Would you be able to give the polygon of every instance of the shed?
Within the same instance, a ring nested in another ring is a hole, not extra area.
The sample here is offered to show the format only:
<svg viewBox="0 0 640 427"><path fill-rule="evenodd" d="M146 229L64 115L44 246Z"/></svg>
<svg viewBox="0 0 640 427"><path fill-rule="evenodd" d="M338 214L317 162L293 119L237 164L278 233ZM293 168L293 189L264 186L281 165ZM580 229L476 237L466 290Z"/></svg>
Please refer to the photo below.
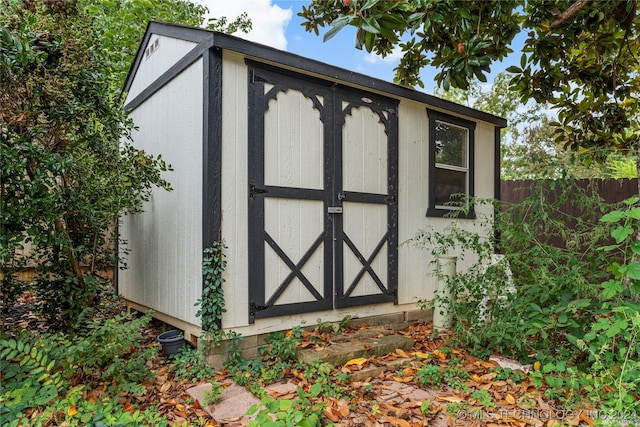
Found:
<svg viewBox="0 0 640 427"><path fill-rule="evenodd" d="M201 297L203 250L222 238L228 248L224 288L226 309L221 326L247 337L324 321L338 321L347 316L364 319L409 319L417 313L416 300L433 298L436 282L428 252L403 243L424 227L444 227L453 220L444 216L454 208L448 204L451 195L462 193L483 198L499 198L499 130L507 124L504 119L378 79L210 30L153 22L148 27L125 84L126 108L138 129L133 134L134 145L148 153L159 154L175 169L166 175L174 191L155 190L143 213L122 217L118 228L130 251L125 260L128 268L118 271L117 290L135 309L154 309L156 317L198 336L200 323L194 303ZM458 221L474 228L474 214Z"/></svg>

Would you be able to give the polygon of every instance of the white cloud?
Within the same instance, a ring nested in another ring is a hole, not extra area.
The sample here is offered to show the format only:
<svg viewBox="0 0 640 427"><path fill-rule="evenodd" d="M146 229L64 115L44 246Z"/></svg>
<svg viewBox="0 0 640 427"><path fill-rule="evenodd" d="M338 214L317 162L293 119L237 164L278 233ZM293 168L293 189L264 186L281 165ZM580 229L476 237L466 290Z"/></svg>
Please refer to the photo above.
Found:
<svg viewBox="0 0 640 427"><path fill-rule="evenodd" d="M402 56L402 52L400 47L395 47L392 51L392 53L388 55L384 58L372 52L365 55L364 58L365 61L371 64L384 63L394 63L400 60Z"/></svg>
<svg viewBox="0 0 640 427"><path fill-rule="evenodd" d="M285 30L292 17L292 9L282 9L280 6L272 4L272 0L197 0L202 4L208 7L209 11L209 17L219 17L223 16L227 17L229 21L233 20L244 12L247 13L252 22L252 30L247 34L240 32L235 33L234 35L252 41L271 46L278 49L287 50L287 40L285 36Z"/></svg>

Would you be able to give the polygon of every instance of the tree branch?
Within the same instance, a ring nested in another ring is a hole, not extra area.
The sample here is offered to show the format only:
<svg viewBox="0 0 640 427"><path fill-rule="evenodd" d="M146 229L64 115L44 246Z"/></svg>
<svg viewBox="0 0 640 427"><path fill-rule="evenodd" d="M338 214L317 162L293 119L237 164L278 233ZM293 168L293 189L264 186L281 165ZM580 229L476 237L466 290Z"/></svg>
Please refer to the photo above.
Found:
<svg viewBox="0 0 640 427"><path fill-rule="evenodd" d="M560 14L555 15L556 19L550 26L551 29L556 29L562 26L574 18L586 5L592 1L590 0L576 0L566 11Z"/></svg>

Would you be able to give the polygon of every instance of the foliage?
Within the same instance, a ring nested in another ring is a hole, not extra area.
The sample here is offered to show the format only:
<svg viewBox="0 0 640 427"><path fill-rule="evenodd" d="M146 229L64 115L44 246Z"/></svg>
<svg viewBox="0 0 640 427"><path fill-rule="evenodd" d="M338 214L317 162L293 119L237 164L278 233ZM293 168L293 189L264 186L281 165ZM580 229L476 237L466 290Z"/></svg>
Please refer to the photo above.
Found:
<svg viewBox="0 0 640 427"><path fill-rule="evenodd" d="M148 21L152 19L200 26L208 9L195 3L181 0L128 0L100 1L95 0L28 2L5 0L0 3L0 134L2 170L0 184L0 259L5 280L11 280L14 271L26 265L37 265L44 313L59 320L62 325L71 323L85 307L91 306L102 282L100 272L117 265L115 247L119 236L111 231L120 215L137 213L155 185L169 190L170 186L162 174L171 168L162 159L134 148L130 143L131 122L121 108L120 92L128 69ZM231 23L225 17L211 18L208 28L224 31L249 31L251 24L246 15L242 15ZM3 303L13 304L18 288L15 281L3 283L3 289L16 291L3 293Z"/></svg>
<svg viewBox="0 0 640 427"><path fill-rule="evenodd" d="M207 28L228 33L239 31L247 32L251 30L251 23L245 12L231 22L224 16L211 18L205 26L205 16L208 11L207 7L201 4L185 0L155 0L151 2L143 0L114 0L110 1L88 0L78 0L79 8L84 11L91 20L93 24L97 39L101 41L102 50L101 59L110 70L109 79L114 93L119 93L124 84L127 73L139 46L148 22L152 21L168 22Z"/></svg>
<svg viewBox="0 0 640 427"><path fill-rule="evenodd" d="M135 149L128 140L132 126L111 93L108 74L93 47L97 38L91 20L70 2L24 2L24 7L17 2L2 2L0 18L2 44L0 50L0 96L2 170L0 207L1 229L0 259L3 265L20 266L30 262L38 266L40 290L46 314L67 324L73 321L85 307L92 306L101 281L100 272L115 265L115 234L107 232L121 214L136 212L149 197L152 186L171 188L160 174L170 169L160 156L156 157Z"/></svg>
<svg viewBox="0 0 640 427"><path fill-rule="evenodd" d="M178 351L172 361L172 370L176 378L180 380L187 380L195 383L215 377L216 374L214 369L205 362L203 354L200 351L186 347L184 347Z"/></svg>
<svg viewBox="0 0 640 427"><path fill-rule="evenodd" d="M322 389L321 396L334 397L340 398L348 394L348 393L344 386L349 382L346 374L341 372L337 374L334 373L334 368L332 364L323 361L319 359L311 359L306 365L301 367L304 371L303 376L308 380L314 384L318 384Z"/></svg>
<svg viewBox="0 0 640 427"><path fill-rule="evenodd" d="M640 367L640 292L640 241L635 237L640 230L640 209L637 196L626 201L626 206L622 209L610 212L601 218L602 222L615 224L615 228L610 232L616 243L602 248L607 253L622 247L626 257L620 262L613 262L608 270L614 277L602 283L601 313L590 326L589 331L581 337L571 335L567 338L581 350L588 353L592 374L595 379L594 393L606 394L608 389L613 391L607 399L601 399L610 403L610 409L620 410L640 407L633 394L640 386L640 379L637 374Z"/></svg>
<svg viewBox="0 0 640 427"><path fill-rule="evenodd" d="M355 0L351 1L319 0L302 9L303 25L307 31L319 32L319 28L330 25L323 39L329 39L347 25L357 27L356 47L385 57L399 48L403 55L396 69L395 82L407 86L423 85L418 74L423 67L430 65L439 69L435 81L447 91L450 87L467 89L474 78L484 82L492 64L513 52L511 46L517 34L527 34L519 65L506 69L512 74L511 85L518 93L523 104L530 100L550 104L558 110L558 121L555 125L556 141L574 149L582 147L596 158L605 159L612 149L624 152L637 150L640 136L638 84L640 44L636 43L639 31L638 6L635 0L570 1L566 0L541 1L462 2L457 0L439 1L413 1Z"/></svg>
<svg viewBox="0 0 640 427"><path fill-rule="evenodd" d="M609 173L608 174L609 177L618 179L627 178L638 178L638 168L637 170L635 159L630 156L610 156L606 163L606 167Z"/></svg>
<svg viewBox="0 0 640 427"><path fill-rule="evenodd" d="M311 403L309 399L319 396L323 388L318 384L312 385L309 392L305 392L301 387L297 387L298 398L294 400L275 399L270 397L264 397L261 403L253 405L247 412L247 415L252 415L257 412L256 418L249 422L249 427L280 427L293 426L310 427L321 426L320 418L324 409L324 405L320 403ZM326 425L332 426L333 422ZM264 405L263 409L260 408Z"/></svg>
<svg viewBox="0 0 640 427"><path fill-rule="evenodd" d="M216 403L220 400L220 396L224 389L219 383L215 381L211 381L210 384L211 388L207 390L203 393L203 399L202 406L208 406L212 405Z"/></svg>
<svg viewBox="0 0 640 427"><path fill-rule="evenodd" d="M50 425L54 421L66 426L90 426L103 427L112 426L117 427L138 426L152 426L165 427L170 425L165 416L159 413L156 407L149 407L143 410L126 410L119 402L120 398L116 395L99 399L86 399L82 396L87 392L88 388L82 385L71 388L64 397L53 402L38 416L38 425Z"/></svg>
<svg viewBox="0 0 640 427"><path fill-rule="evenodd" d="M3 384L1 395L0 424L5 425L22 425L28 410L31 415L36 408L47 407L29 421L29 425L48 425L54 420L66 420L69 425L140 425L145 422L162 420L157 411L127 412L117 403L121 393L140 393L146 390L142 383L154 377L147 363L155 358L158 349L154 346L142 346L142 329L151 319L150 313L136 319L122 314L113 315L100 306L101 311L97 313L88 309L84 311L71 332L50 334L21 332L14 337L0 341L0 374ZM104 388L103 399L89 401L83 397L86 391L98 387Z"/></svg>
<svg viewBox="0 0 640 427"><path fill-rule="evenodd" d="M23 409L44 405L57 397L59 392L63 391L65 384L59 372L53 372L55 360L50 360L43 348L30 342L28 333L18 337L0 341L0 375L3 381L3 388L0 398L1 407L0 412L0 423L6 426L11 420L23 418Z"/></svg>
<svg viewBox="0 0 640 427"><path fill-rule="evenodd" d="M335 322L323 321L319 317L317 320L317 325L315 330L320 333L328 333L338 334L347 329L351 320L351 316L347 315L342 318L339 322Z"/></svg>
<svg viewBox="0 0 640 427"><path fill-rule="evenodd" d="M204 255L202 263L202 270L204 282L204 286L201 299L198 299L195 305L200 307L196 315L201 318L203 331L209 333L217 331L221 328L222 314L226 312L225 305L223 285L225 281L223 274L227 264L224 250L227 248L223 241L215 241L211 247L204 250Z"/></svg>
<svg viewBox="0 0 640 427"><path fill-rule="evenodd" d="M435 94L445 99L490 113L507 119L509 125L501 131L501 179L547 179L572 178L595 178L609 176L611 167L618 164L612 159L622 157L618 155L611 155L604 164L595 162L586 152L575 152L556 142L551 124L555 120L548 106L529 103L521 106L519 93L509 86L510 76L503 72L496 76L490 88L486 89L476 81L472 81L466 90L451 88L448 92L436 89ZM635 163L630 166L635 171Z"/></svg>
<svg viewBox="0 0 640 427"><path fill-rule="evenodd" d="M455 252L473 261L473 265L450 280L451 299L446 298L456 320L454 328L461 343L479 355L487 355L492 351L515 356L524 362L533 360L543 364L542 372L532 372L532 380L540 386L547 385L547 396L569 404L578 394L579 387L585 387L608 409L622 409L638 404L631 391L638 388L637 363L640 346L637 339L640 326L638 295L640 283L640 264L637 260L640 244L636 238L640 216L637 197L626 202L621 209L615 209L576 187L571 181L554 183L563 187L557 200L550 200L548 190L537 188L533 195L520 205L505 207L496 220L500 242L496 241L493 233L478 233L465 230L454 223L446 232L431 231L418 235L416 241L431 249L433 255ZM499 266L487 267L498 243L503 250L513 272L517 295L505 291L506 276ZM560 209L569 199L579 213L570 218ZM555 246L549 240L559 236L565 244L561 247ZM427 382L426 369L417 376L419 381ZM436 300L443 300L443 295L436 295Z"/></svg>
<svg viewBox="0 0 640 427"><path fill-rule="evenodd" d="M456 253L463 259L469 258L473 265L467 270L456 275L448 284L452 293L451 299L446 301L452 309L457 322L454 327L462 343L479 354L487 355L494 350L526 359L533 353L539 359L562 357L580 358L565 338L568 333L582 335L596 313L599 290L597 283L601 282L609 261L618 256L615 251L607 255L596 249L608 239L607 225L597 220L607 206L569 181L559 181L555 185L565 185L554 204L549 198L549 190L540 185L526 201L519 205L505 207L496 220L497 234L493 233L491 220L485 222L481 217L479 225L484 231L462 229L455 220L445 232L430 230L415 236L419 245L430 249L433 255ZM498 243L502 249L513 273L517 295L509 292L505 272L499 265L490 267ZM574 208L582 212L571 218L559 209L570 197ZM550 241L557 236L565 242L564 247L556 247ZM496 235L500 236L500 242L495 241Z"/></svg>
<svg viewBox="0 0 640 427"><path fill-rule="evenodd" d="M286 333L280 332L274 332L265 337L265 343L257 348L262 358L250 360L239 358L232 362L226 364L235 382L243 386L248 386L255 395L264 395L264 386L278 381L284 378L287 372L298 367L297 356L297 347L301 337L302 331L300 327L296 327Z"/></svg>
<svg viewBox="0 0 640 427"><path fill-rule="evenodd" d="M438 365L428 364L419 369L416 373L416 378L421 387L427 386L434 387L439 387L444 377L441 369Z"/></svg>

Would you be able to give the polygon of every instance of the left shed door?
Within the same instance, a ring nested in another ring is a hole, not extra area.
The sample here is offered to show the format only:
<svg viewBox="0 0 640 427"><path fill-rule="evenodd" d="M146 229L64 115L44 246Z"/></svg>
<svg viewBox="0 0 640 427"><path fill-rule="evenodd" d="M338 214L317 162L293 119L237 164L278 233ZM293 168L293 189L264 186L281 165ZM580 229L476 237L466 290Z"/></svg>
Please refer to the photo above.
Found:
<svg viewBox="0 0 640 427"><path fill-rule="evenodd" d="M331 201L330 178L325 172L330 161L331 149L332 93L328 86L263 69L250 72L249 115L254 122L249 126L249 204L250 268L249 274L250 292L250 320L287 314L325 310L333 308L332 236L330 219L325 213Z"/></svg>

